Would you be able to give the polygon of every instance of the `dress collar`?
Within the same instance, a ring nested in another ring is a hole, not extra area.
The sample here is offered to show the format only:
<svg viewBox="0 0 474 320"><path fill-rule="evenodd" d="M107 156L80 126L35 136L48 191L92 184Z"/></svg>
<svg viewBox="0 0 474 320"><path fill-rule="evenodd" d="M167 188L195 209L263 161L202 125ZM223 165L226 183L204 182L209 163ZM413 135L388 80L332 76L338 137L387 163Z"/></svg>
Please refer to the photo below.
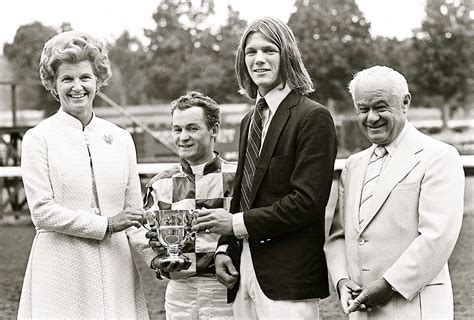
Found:
<svg viewBox="0 0 474 320"><path fill-rule="evenodd" d="M90 122L84 128L81 121L67 113L61 108L60 107L56 115L61 121L67 125L79 130L83 131L87 131L92 129L94 126L96 122L96 117L94 111L92 114L92 118Z"/></svg>

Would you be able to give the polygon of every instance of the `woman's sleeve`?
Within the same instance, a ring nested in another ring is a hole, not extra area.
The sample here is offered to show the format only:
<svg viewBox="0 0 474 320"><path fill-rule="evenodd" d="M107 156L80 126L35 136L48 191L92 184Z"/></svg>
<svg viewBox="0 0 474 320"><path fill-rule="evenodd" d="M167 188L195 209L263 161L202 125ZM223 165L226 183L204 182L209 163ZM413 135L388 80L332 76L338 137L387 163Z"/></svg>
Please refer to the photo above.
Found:
<svg viewBox="0 0 474 320"><path fill-rule="evenodd" d="M50 162L48 158L48 146L44 138L39 132L30 130L25 135L22 142L21 170L26 195L32 219L32 221L38 230L52 231L75 236L100 240L104 238L107 227L107 218L81 210L73 210L60 205L56 202L51 182Z"/></svg>
<svg viewBox="0 0 474 320"><path fill-rule="evenodd" d="M125 198L124 209L128 208L137 210L141 210L143 206L140 181L138 171L135 146L130 134L127 134L127 139L129 166L129 174L127 187L125 193ZM130 243L140 255L147 265L150 265L151 261L156 255L148 243L148 240L145 236L147 230L143 227L138 228L134 227L129 227L126 232Z"/></svg>

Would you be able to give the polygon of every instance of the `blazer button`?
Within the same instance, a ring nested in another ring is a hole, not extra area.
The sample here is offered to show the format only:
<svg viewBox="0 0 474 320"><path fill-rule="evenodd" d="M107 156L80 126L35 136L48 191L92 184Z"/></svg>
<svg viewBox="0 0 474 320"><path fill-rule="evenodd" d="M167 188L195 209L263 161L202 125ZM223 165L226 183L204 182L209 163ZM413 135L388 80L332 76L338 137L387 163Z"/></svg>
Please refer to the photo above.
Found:
<svg viewBox="0 0 474 320"><path fill-rule="evenodd" d="M262 244L265 244L265 240L262 240L258 243Z"/></svg>
<svg viewBox="0 0 474 320"><path fill-rule="evenodd" d="M359 245L363 245L366 241L365 239L359 239L358 242Z"/></svg>

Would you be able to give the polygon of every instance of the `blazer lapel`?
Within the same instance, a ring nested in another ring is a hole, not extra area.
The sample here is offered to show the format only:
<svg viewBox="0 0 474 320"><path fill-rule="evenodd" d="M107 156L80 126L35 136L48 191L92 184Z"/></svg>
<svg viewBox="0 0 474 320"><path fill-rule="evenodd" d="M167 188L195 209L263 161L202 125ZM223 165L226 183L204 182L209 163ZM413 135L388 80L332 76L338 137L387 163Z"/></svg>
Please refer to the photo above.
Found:
<svg viewBox="0 0 474 320"><path fill-rule="evenodd" d="M255 172L252 185L252 191L250 197L250 203L252 203L260 186L264 175L267 170L274 150L283 129L290 116L289 110L297 104L300 96L295 91L291 91L278 107L272 119L266 135L264 143L260 153Z"/></svg>
<svg viewBox="0 0 474 320"><path fill-rule="evenodd" d="M234 183L234 193L233 198L231 204L231 212L234 213L240 211L240 204L241 190L240 186L242 181L246 149L248 137L248 133L250 124L251 116L254 109L250 112L242 119L240 128L239 149L239 153L237 166L236 175Z"/></svg>
<svg viewBox="0 0 474 320"><path fill-rule="evenodd" d="M369 204L368 212L371 212L361 225L360 232L363 232L364 230L377 213L393 189L420 161L416 155L422 148L414 150L409 143L412 136L411 129L403 139L395 151L386 168L382 172L380 177L372 200Z"/></svg>
<svg viewBox="0 0 474 320"><path fill-rule="evenodd" d="M248 138L249 128L251 120L252 111L247 114L242 121L242 124L240 130L240 139L239 148L238 167L243 170L243 162L244 162L247 143Z"/></svg>

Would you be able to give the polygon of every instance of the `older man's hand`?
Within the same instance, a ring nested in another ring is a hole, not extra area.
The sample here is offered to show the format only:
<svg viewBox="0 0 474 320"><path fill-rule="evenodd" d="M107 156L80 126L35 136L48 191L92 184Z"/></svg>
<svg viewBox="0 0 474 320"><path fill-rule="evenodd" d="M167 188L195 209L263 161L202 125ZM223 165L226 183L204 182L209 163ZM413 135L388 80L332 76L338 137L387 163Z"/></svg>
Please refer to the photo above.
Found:
<svg viewBox="0 0 474 320"><path fill-rule="evenodd" d="M215 233L221 235L233 235L232 218L232 214L224 209L201 209L199 210L194 210L197 216L195 225L192 228L193 231L202 231Z"/></svg>
<svg viewBox="0 0 474 320"><path fill-rule="evenodd" d="M344 311L347 315L349 313L348 309L351 301L353 300L361 293L362 289L357 283L350 279L341 279L338 283L337 285L341 304Z"/></svg>
<svg viewBox="0 0 474 320"><path fill-rule="evenodd" d="M362 292L353 300L348 308L348 312L356 311L362 304L369 308L376 305L382 305L388 302L395 292L392 289L390 285L384 278L374 281L370 283L362 288Z"/></svg>

